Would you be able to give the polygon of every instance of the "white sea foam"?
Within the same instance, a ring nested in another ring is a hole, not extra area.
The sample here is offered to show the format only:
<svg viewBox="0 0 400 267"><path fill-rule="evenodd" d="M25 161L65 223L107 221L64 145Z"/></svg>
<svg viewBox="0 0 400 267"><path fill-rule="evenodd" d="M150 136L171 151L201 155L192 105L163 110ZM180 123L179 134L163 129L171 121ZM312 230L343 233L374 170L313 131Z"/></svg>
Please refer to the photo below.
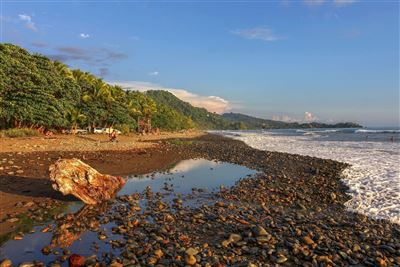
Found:
<svg viewBox="0 0 400 267"><path fill-rule="evenodd" d="M316 130L303 130L299 129L297 130L296 131L296 132L303 133L326 133L339 132L342 130L338 129L332 129Z"/></svg>
<svg viewBox="0 0 400 267"><path fill-rule="evenodd" d="M391 129L383 130L364 129L359 129L354 132L356 133L400 133L400 130Z"/></svg>
<svg viewBox="0 0 400 267"><path fill-rule="evenodd" d="M352 164L343 173L342 181L350 188L349 194L353 197L345 204L349 210L362 213L375 218L389 220L400 225L400 143L384 142L362 142L313 140L314 136L283 136L255 133L237 132L240 134L232 137L238 139L255 148L264 150L284 152L288 153L306 155L315 157L331 159Z"/></svg>

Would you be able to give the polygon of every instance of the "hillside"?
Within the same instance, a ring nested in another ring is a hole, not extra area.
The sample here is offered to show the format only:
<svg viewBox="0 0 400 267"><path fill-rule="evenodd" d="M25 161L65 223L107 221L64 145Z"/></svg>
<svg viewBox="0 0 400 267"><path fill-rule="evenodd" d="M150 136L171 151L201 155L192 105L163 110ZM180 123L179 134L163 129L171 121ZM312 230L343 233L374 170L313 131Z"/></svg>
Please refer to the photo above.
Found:
<svg viewBox="0 0 400 267"><path fill-rule="evenodd" d="M170 92L161 90L152 90L145 93L154 100L158 104L162 104L170 107L180 113L186 116L190 117L197 127L201 129L219 129L232 128L233 124L228 120L217 114L209 112L204 108L195 107L188 103L178 98Z"/></svg>
<svg viewBox="0 0 400 267"><path fill-rule="evenodd" d="M243 114L237 113L226 113L222 115L209 112L205 109L192 106L191 104L181 100L171 93L167 91L159 90L146 91L146 95L150 97L158 104L166 105L180 113L191 118L191 119L196 126L201 129L227 129L231 130L258 129L298 128L338 128L357 127L361 127L360 125L353 123L348 123L328 124L315 122L309 123L291 123L258 118Z"/></svg>
<svg viewBox="0 0 400 267"><path fill-rule="evenodd" d="M258 118L238 113L226 113L222 115L224 118L233 122L241 122L249 129L262 129L262 128L266 129L289 128L358 128L363 126L358 124L350 122L331 124L322 123L318 122L302 123L293 122L293 123Z"/></svg>

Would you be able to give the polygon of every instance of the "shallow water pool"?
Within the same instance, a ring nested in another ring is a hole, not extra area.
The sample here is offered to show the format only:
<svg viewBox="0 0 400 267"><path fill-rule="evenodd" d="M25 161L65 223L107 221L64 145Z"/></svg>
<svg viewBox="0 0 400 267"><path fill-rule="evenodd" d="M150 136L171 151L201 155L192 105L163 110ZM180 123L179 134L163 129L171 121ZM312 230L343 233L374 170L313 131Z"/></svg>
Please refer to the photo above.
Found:
<svg viewBox="0 0 400 267"><path fill-rule="evenodd" d="M117 225L111 220L106 222L101 216L115 207L106 203L99 205L94 209L77 201L66 205L59 213L65 213L64 217L68 216L68 221L61 219L38 223L32 222L33 227L25 233L22 240L9 240L2 245L0 251L0 260L7 258L12 260L14 266L23 262L30 262L37 260L47 264L54 262L58 262L67 267L67 262L59 262L65 249L70 253L76 253L86 257L96 255L99 259L103 259L103 253L108 253L119 256L119 249L114 249L108 241L121 239L119 235L111 234L111 228ZM185 204L191 206L202 204L215 198L212 193L222 187L230 187L241 178L254 176L257 172L239 165L202 159L191 159L181 161L164 171L137 176L133 175L126 177L127 181L125 186L118 192L119 196L141 193L150 188L152 192L161 193L166 202L179 195L183 199ZM93 222L98 230L94 231L85 227L76 227L77 223L83 218L93 218ZM46 246L51 246L52 252L48 255L44 255L41 250ZM107 238L99 241L99 230L107 233ZM47 227L51 228L50 232L41 232ZM142 207L146 205L145 201L141 201Z"/></svg>

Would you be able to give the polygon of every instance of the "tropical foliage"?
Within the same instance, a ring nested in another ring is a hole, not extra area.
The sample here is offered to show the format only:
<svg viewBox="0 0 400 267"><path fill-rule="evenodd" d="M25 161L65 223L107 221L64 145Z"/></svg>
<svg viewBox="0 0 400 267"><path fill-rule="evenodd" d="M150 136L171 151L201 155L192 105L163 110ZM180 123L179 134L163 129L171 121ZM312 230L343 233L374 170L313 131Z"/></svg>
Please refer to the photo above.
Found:
<svg viewBox="0 0 400 267"><path fill-rule="evenodd" d="M20 47L10 44L0 44L0 128L6 128L21 127L34 128L44 127L54 129L62 129L69 128L73 131L78 128L113 127L124 129L124 131L137 129L138 121L142 120L151 123L153 127L169 130L178 130L191 128L195 126L189 117L181 114L167 106L159 105L148 95L135 91L124 91L121 87L108 84L101 79L89 73L78 70L71 70L63 63L51 60L43 56L29 53Z"/></svg>

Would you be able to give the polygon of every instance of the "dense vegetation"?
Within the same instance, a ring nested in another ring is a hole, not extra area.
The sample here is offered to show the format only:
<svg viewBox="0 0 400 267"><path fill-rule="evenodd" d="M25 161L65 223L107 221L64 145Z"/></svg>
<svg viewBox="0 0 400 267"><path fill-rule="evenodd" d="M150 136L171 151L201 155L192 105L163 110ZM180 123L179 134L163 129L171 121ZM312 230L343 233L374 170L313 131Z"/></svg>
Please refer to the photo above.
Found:
<svg viewBox="0 0 400 267"><path fill-rule="evenodd" d="M161 105L165 105L170 107L182 114L190 118L198 128L205 129L221 129L230 128L231 122L223 118L221 115L209 112L204 108L195 107L188 103L181 100L171 93L167 91L157 90L152 90L145 93L150 97L157 103Z"/></svg>
<svg viewBox="0 0 400 267"><path fill-rule="evenodd" d="M158 105L148 95L134 91L125 91L118 86L109 85L92 74L78 70L72 70L62 63L50 60L43 56L29 53L25 50L17 46L9 44L0 44L0 128L22 127L33 128L45 127L51 129L60 129L84 127L104 127L113 126L127 131L137 129L139 121L150 122L153 127L169 130L179 130L195 127L190 118L165 105Z"/></svg>
<svg viewBox="0 0 400 267"><path fill-rule="evenodd" d="M194 128L205 129L238 129L283 128L340 127L359 126L351 124L329 125L317 123L304 124L280 122L260 119L241 114L227 114L221 115L209 112L203 108L194 107L190 104L179 99L168 91L150 91L143 93L136 91L124 91L121 87L108 84L99 78L89 73L70 69L63 63L51 60L41 55L32 54L20 47L10 44L0 44L0 129L20 128L31 129L43 128L56 130L67 129L106 127L112 126L125 132L141 129L159 128L165 130L177 130ZM25 135L30 130L24 130Z"/></svg>

